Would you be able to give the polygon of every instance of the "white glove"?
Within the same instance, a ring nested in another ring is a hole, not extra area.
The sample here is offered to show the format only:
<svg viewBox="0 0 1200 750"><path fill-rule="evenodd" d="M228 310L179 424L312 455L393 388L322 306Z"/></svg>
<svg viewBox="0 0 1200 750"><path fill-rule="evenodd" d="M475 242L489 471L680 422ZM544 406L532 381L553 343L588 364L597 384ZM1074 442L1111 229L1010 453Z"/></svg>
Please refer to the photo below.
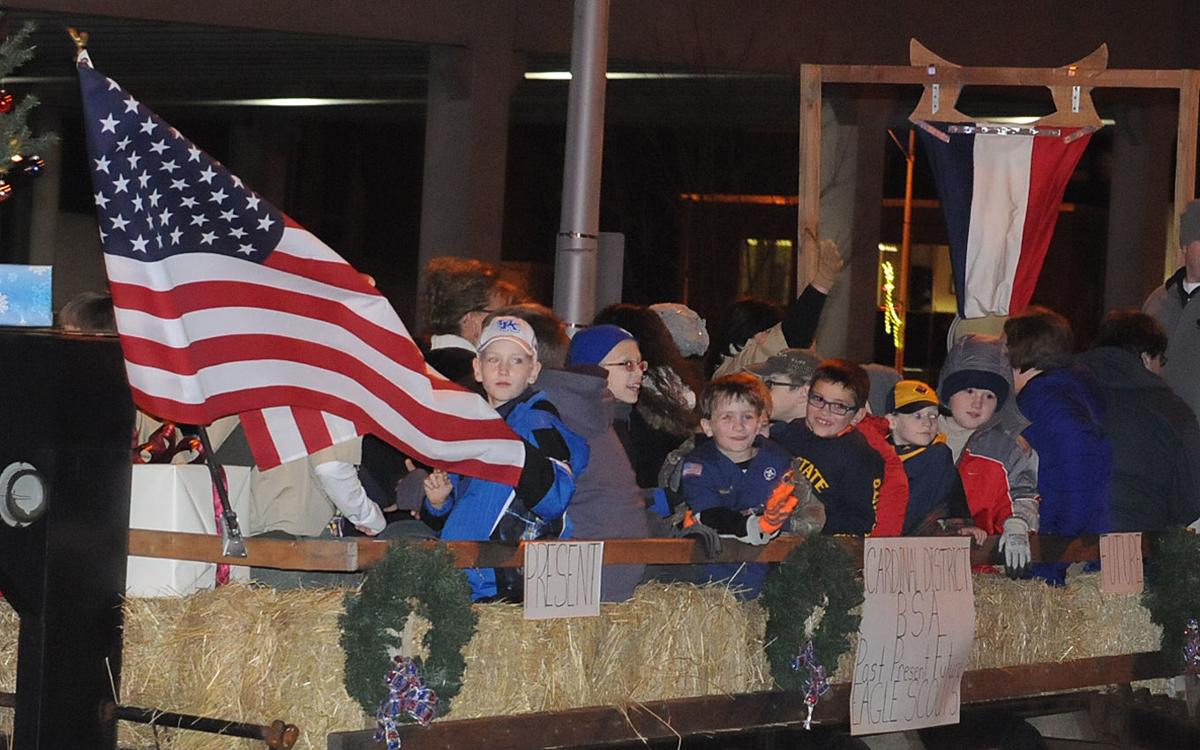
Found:
<svg viewBox="0 0 1200 750"><path fill-rule="evenodd" d="M1004 521L1003 531L998 544L998 549L1004 553L1006 573L1013 579L1024 575L1031 559L1029 536L1029 526L1026 521L1014 516Z"/></svg>
<svg viewBox="0 0 1200 750"><path fill-rule="evenodd" d="M778 531L771 533L766 533L762 528L760 514L751 514L746 517L746 531L744 535L736 537L738 541L755 546L760 546L765 545L778 535Z"/></svg>

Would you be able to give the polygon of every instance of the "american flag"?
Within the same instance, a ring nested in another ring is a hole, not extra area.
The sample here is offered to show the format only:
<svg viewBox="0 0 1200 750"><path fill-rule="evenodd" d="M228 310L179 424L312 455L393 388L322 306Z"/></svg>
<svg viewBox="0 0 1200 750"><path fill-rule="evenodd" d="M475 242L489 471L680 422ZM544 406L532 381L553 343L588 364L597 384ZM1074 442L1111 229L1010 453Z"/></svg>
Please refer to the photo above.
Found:
<svg viewBox="0 0 1200 750"><path fill-rule="evenodd" d="M137 406L156 417L186 424L207 424L225 415L240 414L260 470L297 458L359 434L374 433L415 459L459 473L515 485L524 459L524 446L482 398L449 382L428 367L392 306L337 254L265 200L110 79L95 71L85 51L78 59L89 155L101 239L130 386Z"/></svg>

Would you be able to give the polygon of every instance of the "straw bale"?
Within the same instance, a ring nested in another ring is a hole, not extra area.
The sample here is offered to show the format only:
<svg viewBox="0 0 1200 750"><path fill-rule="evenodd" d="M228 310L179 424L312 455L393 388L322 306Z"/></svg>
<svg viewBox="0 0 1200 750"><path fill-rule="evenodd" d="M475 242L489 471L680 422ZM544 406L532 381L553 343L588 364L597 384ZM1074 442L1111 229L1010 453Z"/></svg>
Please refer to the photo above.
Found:
<svg viewBox="0 0 1200 750"><path fill-rule="evenodd" d="M17 637L20 619L5 599L0 598L0 691L15 692L17 651ZM10 709L0 709L0 733L11 735L14 712Z"/></svg>
<svg viewBox="0 0 1200 750"><path fill-rule="evenodd" d="M521 606L498 604L475 606L479 615L478 632L464 651L466 666L463 688L452 702L447 718L460 719L597 705L623 705L630 702L769 689L769 668L762 648L766 614L757 604L742 605L722 586L644 584L628 603L602 605L600 617L526 621Z"/></svg>
<svg viewBox="0 0 1200 750"><path fill-rule="evenodd" d="M607 607L602 608L602 617L543 620L524 620L522 606L509 604L474 605L479 617L476 634L464 649L465 668L462 688L452 701L447 716L461 718L555 710L582 705L579 700L590 701L590 686L586 678L588 665L596 658Z"/></svg>
<svg viewBox="0 0 1200 750"><path fill-rule="evenodd" d="M752 692L771 688L770 669L763 649L766 613L757 602L741 603L723 585L708 586L648 584L641 587L632 601L612 610L598 659L592 666L592 679L599 705L727 693Z"/></svg>
<svg viewBox="0 0 1200 750"><path fill-rule="evenodd" d="M1152 622L1149 611L1141 605L1140 595L1106 595L1100 593L1100 573L1095 572L1069 575L1066 587L1052 587L1035 580L1014 581L997 574L973 574L975 606L975 639L967 669L972 670L1040 663L1059 663L1076 659L1154 651L1160 648L1161 628ZM854 654L858 639L854 634L850 651L840 658L833 682L848 682L852 679Z"/></svg>
<svg viewBox="0 0 1200 750"><path fill-rule="evenodd" d="M344 657L338 640L343 591L326 589L283 591L232 585L178 599L127 599L126 628L122 700L128 704L257 723L269 723L277 718L297 725L303 730L297 748L323 748L329 731L363 728L366 720L356 702L347 695L343 684ZM199 750L260 747L261 743L193 732L174 732L169 747ZM155 745L150 728L121 722L121 746L146 747Z"/></svg>
<svg viewBox="0 0 1200 750"><path fill-rule="evenodd" d="M1162 630L1151 622L1149 611L1140 605L1140 595L1101 595L1099 572L1070 576L1067 587L1051 587L1037 581L1011 581L996 575L976 575L974 580L976 607L976 643L968 668L977 669L1037 663L1058 663L1075 659L1159 650Z"/></svg>
<svg viewBox="0 0 1200 750"><path fill-rule="evenodd" d="M740 603L722 586L643 584L630 602L602 605L600 618L526 621L521 606L500 604L476 605L479 632L465 648L464 684L445 718L455 719L635 702L771 689L772 683L763 647L766 613L756 602ZM371 722L345 691L338 625L344 590L280 590L229 586L183 598L127 600L122 698L126 704L261 723L279 718L302 727L301 748L321 748L329 731L364 728ZM1066 588L1053 588L1034 581L1011 581L999 575L975 575L976 637L969 670L1158 650L1160 634L1136 595L1101 596L1098 573L1070 576ZM14 691L18 618L8 605L0 602L0 690ZM258 747L258 743L191 732L173 732L168 743L159 732L163 747L209 750ZM154 747L150 729L121 722L119 743L125 747ZM395 626L407 642L418 642L430 625L419 618ZM848 682L853 674L854 643L839 663L833 682ZM11 730L11 711L0 711L0 731Z"/></svg>

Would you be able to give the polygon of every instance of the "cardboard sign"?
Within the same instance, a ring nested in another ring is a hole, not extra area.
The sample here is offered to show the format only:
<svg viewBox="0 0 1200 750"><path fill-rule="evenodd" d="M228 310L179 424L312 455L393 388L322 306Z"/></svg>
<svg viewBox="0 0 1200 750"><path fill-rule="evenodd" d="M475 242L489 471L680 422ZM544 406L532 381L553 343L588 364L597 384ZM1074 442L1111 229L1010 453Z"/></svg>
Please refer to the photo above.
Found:
<svg viewBox="0 0 1200 750"><path fill-rule="evenodd" d="M1142 543L1141 532L1104 534L1100 536L1101 588L1102 593L1117 594L1140 593L1144 590Z"/></svg>
<svg viewBox="0 0 1200 750"><path fill-rule="evenodd" d="M863 569L865 594L850 702L850 722L852 735L909 730L959 722L961 676L966 667L974 637L974 606L969 537L935 537L931 538L866 538Z"/></svg>
<svg viewBox="0 0 1200 750"><path fill-rule="evenodd" d="M529 542L525 544L524 571L524 619L540 619L598 616L599 612L603 555L603 541L549 541L545 542Z"/></svg>

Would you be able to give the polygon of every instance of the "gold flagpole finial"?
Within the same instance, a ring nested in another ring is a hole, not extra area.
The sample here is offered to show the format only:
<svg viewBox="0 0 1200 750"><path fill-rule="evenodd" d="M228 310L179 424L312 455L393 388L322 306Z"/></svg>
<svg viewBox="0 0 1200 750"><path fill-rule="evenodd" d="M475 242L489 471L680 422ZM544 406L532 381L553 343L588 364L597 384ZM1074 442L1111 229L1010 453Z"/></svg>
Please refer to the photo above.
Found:
<svg viewBox="0 0 1200 750"><path fill-rule="evenodd" d="M66 30L75 44L78 52L83 52L86 48L88 41L88 32L79 32L74 27L70 27Z"/></svg>

